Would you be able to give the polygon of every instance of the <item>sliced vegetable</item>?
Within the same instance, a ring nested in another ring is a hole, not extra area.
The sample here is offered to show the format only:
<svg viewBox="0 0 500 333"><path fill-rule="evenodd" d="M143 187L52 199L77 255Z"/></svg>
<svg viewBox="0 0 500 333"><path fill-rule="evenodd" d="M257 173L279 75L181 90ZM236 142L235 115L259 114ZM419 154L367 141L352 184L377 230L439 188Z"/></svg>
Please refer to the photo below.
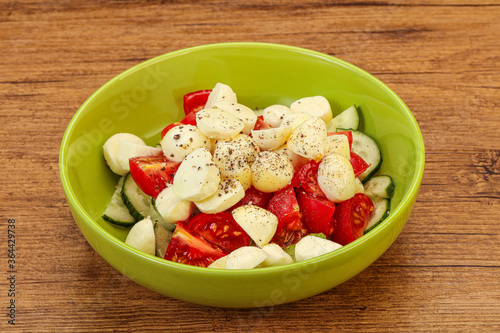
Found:
<svg viewBox="0 0 500 333"><path fill-rule="evenodd" d="M177 171L180 163L172 162L168 160L163 156L144 156L140 157L134 157L129 160L130 174L137 185L144 193L154 198L165 188L167 183L172 183L173 177Z"/></svg>
<svg viewBox="0 0 500 333"><path fill-rule="evenodd" d="M333 217L335 209L335 204L331 201L323 197L317 197L307 193L300 189L297 194L297 199L302 215L302 221L304 225L310 233L322 233L328 237L334 232L334 222Z"/></svg>
<svg viewBox="0 0 500 333"><path fill-rule="evenodd" d="M370 164L366 163L359 155L351 151L350 156L350 162L353 168L354 173L356 178L357 177L364 172L369 168Z"/></svg>
<svg viewBox="0 0 500 333"><path fill-rule="evenodd" d="M202 238L225 252L229 253L241 247L250 245L250 237L235 220L231 214L225 212L221 212L216 214L209 214L201 213L194 216L186 223L188 232L194 235Z"/></svg>
<svg viewBox="0 0 500 333"><path fill-rule="evenodd" d="M146 194L137 186L136 182L132 178L131 174L128 174L125 178L121 195L124 203L128 209L131 215L138 221L143 219L149 215L150 207L150 197Z"/></svg>
<svg viewBox="0 0 500 333"><path fill-rule="evenodd" d="M123 203L122 194L123 185L125 178L123 175L119 180L113 193L113 194L102 215L103 219L113 224L120 226L127 227L131 226L136 223L136 219L131 215L127 206Z"/></svg>
<svg viewBox="0 0 500 333"><path fill-rule="evenodd" d="M339 128L350 129L357 130L359 126L360 120L359 113L357 107L354 105L345 110L339 114L326 124L328 132L335 132Z"/></svg>
<svg viewBox="0 0 500 333"><path fill-rule="evenodd" d="M196 112L204 108L207 101L212 90L199 90L197 91L191 92L183 96L183 105L184 113L187 115L192 112Z"/></svg>
<svg viewBox="0 0 500 333"><path fill-rule="evenodd" d="M195 266L206 267L216 260L228 254L205 240L189 233L186 229L184 222L178 223L171 240L167 248L164 259L172 261Z"/></svg>
<svg viewBox="0 0 500 333"><path fill-rule="evenodd" d="M251 187L245 191L245 196L237 203L228 210L231 211L241 206L248 205L252 205L260 207L266 209L274 193L268 193L260 191L253 187Z"/></svg>
<svg viewBox="0 0 500 333"><path fill-rule="evenodd" d="M377 172L380 167L382 163L382 157L381 152L376 142L373 138L366 134L360 131L352 131L353 137L353 143L351 151L355 153L361 157L364 161L370 165L364 172L359 175L360 180L365 183Z"/></svg>
<svg viewBox="0 0 500 333"><path fill-rule="evenodd" d="M310 194L319 197L325 197L324 193L321 189L318 183L318 170L320 163L312 160L303 166L295 173L293 178L291 184L294 188L301 188Z"/></svg>
<svg viewBox="0 0 500 333"><path fill-rule="evenodd" d="M289 245L294 244L307 234L307 229L302 225L300 209L294 191L292 187L287 187L275 193L273 197L270 201L267 210L279 218L276 232L271 242L277 244L283 248L285 248Z"/></svg>
<svg viewBox="0 0 500 333"><path fill-rule="evenodd" d="M391 198L393 194L395 186L392 177L385 175L379 175L372 178L366 182L364 186L365 194L372 198Z"/></svg>
<svg viewBox="0 0 500 333"><path fill-rule="evenodd" d="M375 207L369 197L361 193L357 193L352 198L337 205L334 215L335 229L333 233L330 237L331 240L342 245L348 244L362 236Z"/></svg>
<svg viewBox="0 0 500 333"><path fill-rule="evenodd" d="M390 215L390 199L384 198L376 198L372 200L374 207L374 211L367 224L364 234L365 234L374 229L378 225L386 218Z"/></svg>

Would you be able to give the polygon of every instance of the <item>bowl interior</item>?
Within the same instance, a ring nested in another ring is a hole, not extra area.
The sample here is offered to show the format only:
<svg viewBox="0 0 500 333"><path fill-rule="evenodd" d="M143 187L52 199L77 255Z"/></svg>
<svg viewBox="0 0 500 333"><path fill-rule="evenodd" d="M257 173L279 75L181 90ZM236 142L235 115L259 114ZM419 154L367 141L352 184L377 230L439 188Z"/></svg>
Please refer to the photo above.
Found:
<svg viewBox="0 0 500 333"><path fill-rule="evenodd" d="M289 105L292 101L306 96L323 95L330 101L334 115L355 104L361 108L361 129L376 139L383 153L383 163L380 173L392 175L396 184L396 188L392 203L392 212L404 214L403 226L413 203L423 174L423 141L415 120L403 102L389 89L378 80L356 67L334 58L312 51L281 45L253 43L229 43L204 46L173 52L140 64L118 76L102 87L83 104L70 123L63 139L60 158L61 178L70 206L80 228L89 228L97 232L99 240L88 241L96 248L109 242L138 258L145 258L157 265L178 266L136 252L121 243L126 237L127 230L113 226L100 218L119 178L105 165L102 153L102 147L107 138L115 133L130 132L142 137L148 144L154 145L160 141L160 131L168 124L183 118L182 98L185 93L202 89L211 89L218 81L230 85L237 94L239 102L253 108L261 108L274 104ZM395 216L388 219L377 229L362 238L374 237L399 217ZM114 255L111 264L123 272L126 263ZM345 247L362 250L367 243L361 239ZM359 267L358 272L371 263L375 258L370 258L364 267ZM391 244L386 244L379 255ZM335 256L346 255L344 251ZM191 267L187 270L200 271Z"/></svg>

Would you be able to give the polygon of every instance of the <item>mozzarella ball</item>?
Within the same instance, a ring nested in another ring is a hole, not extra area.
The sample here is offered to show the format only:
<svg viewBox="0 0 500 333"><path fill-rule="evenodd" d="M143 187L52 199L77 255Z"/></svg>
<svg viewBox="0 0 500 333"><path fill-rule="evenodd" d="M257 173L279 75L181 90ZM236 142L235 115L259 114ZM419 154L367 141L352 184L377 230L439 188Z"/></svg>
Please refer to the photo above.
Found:
<svg viewBox="0 0 500 333"><path fill-rule="evenodd" d="M258 154L257 158L251 167L252 173L252 185L258 190L268 193L277 191L283 188L289 184L293 177L294 170L290 161L285 157L277 153L270 151L263 151Z"/></svg>
<svg viewBox="0 0 500 333"><path fill-rule="evenodd" d="M330 105L328 101L325 97L321 96L315 96L311 97L306 97L296 101L290 105L290 109L294 112L305 112L313 116L321 118L325 123L329 122L333 117Z"/></svg>
<svg viewBox="0 0 500 333"><path fill-rule="evenodd" d="M356 178L350 160L339 154L333 153L323 158L318 169L318 184L321 189L329 200L338 203L349 199L353 197L356 191Z"/></svg>
<svg viewBox="0 0 500 333"><path fill-rule="evenodd" d="M257 145L263 150L273 150L279 147L285 143L289 137L292 131L291 131L290 127L275 127L277 128L272 128L257 130L252 130L252 137Z"/></svg>
<svg viewBox="0 0 500 333"><path fill-rule="evenodd" d="M283 105L273 105L268 107L263 110L263 118L264 122L268 124L272 127L279 127L285 116L293 113L289 108Z"/></svg>
<svg viewBox="0 0 500 333"><path fill-rule="evenodd" d="M209 138L222 139L229 139L233 138L243 130L244 124L239 118L228 112L218 109L203 109L196 113L196 122L198 127L203 134Z"/></svg>
<svg viewBox="0 0 500 333"><path fill-rule="evenodd" d="M324 156L324 145L326 137L326 125L320 118L312 117L305 121L294 130L287 141L287 148L295 153L308 159L312 159L318 162Z"/></svg>
<svg viewBox="0 0 500 333"><path fill-rule="evenodd" d="M210 141L196 126L188 125L179 125L169 130L161 141L161 147L166 158L174 162L179 162L183 161L185 157L198 148L205 148L210 149L211 145Z"/></svg>
<svg viewBox="0 0 500 333"><path fill-rule="evenodd" d="M309 114L304 112L294 112L296 113L292 113L285 115L280 125L282 127L289 127L293 130L294 130L305 121L313 116Z"/></svg>
<svg viewBox="0 0 500 333"><path fill-rule="evenodd" d="M257 120L257 116L253 110L246 106L235 102L224 101L220 101L215 103L213 107L230 113L234 115L244 123L244 127L242 131L245 134L249 134L254 127Z"/></svg>

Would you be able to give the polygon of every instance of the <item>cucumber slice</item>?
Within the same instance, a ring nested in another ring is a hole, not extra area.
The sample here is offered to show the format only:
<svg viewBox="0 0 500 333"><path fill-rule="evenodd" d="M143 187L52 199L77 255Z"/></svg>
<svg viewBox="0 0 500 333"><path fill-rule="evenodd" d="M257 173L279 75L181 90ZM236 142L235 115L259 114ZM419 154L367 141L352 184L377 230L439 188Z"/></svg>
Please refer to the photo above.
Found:
<svg viewBox="0 0 500 333"><path fill-rule="evenodd" d="M331 120L326 124L327 132L336 132L338 127L339 128L358 130L359 126L360 120L358 111L357 106L353 105L339 114Z"/></svg>
<svg viewBox="0 0 500 333"><path fill-rule="evenodd" d="M153 221L154 225L155 243L155 250L156 248L155 254L157 257L164 258L168 245L172 237L172 232L168 230L159 224Z"/></svg>
<svg viewBox="0 0 500 333"><path fill-rule="evenodd" d="M150 197L143 192L137 185L129 173L126 177L124 181L122 192L122 198L124 203L127 207L131 215L138 221L143 219L149 215L150 207Z"/></svg>
<svg viewBox="0 0 500 333"><path fill-rule="evenodd" d="M365 229L364 234L368 233L370 231L382 222L386 218L390 215L390 199L384 198L373 198L372 201L374 205L374 211Z"/></svg>
<svg viewBox="0 0 500 333"><path fill-rule="evenodd" d="M377 172L380 167L382 163L382 156L378 145L374 139L368 135L360 131L352 130L353 142L351 151L357 154L364 159L364 161L370 164L367 170L366 170L361 174L358 177L364 184Z"/></svg>
<svg viewBox="0 0 500 333"><path fill-rule="evenodd" d="M107 221L113 224L120 226L127 227L131 226L137 222L129 212L127 206L123 202L121 194L125 178L124 176L119 179L116 188L112 196L103 213L102 218Z"/></svg>
<svg viewBox="0 0 500 333"><path fill-rule="evenodd" d="M391 177L387 175L381 175L373 177L365 183L364 188L364 193L371 198L391 198L393 194L394 190L394 183Z"/></svg>

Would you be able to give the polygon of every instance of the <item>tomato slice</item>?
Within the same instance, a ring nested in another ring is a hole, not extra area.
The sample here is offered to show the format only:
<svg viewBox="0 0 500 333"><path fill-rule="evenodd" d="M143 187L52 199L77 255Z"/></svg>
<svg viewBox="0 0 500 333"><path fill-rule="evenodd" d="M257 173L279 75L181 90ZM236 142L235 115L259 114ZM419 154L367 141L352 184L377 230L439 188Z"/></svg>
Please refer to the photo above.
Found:
<svg viewBox="0 0 500 333"><path fill-rule="evenodd" d="M166 183L173 183L173 177L177 170L180 164L168 160L163 156L142 156L138 157L134 157L129 160L130 174L140 189L149 196L156 198L161 191L166 188Z"/></svg>
<svg viewBox="0 0 500 333"><path fill-rule="evenodd" d="M353 137L352 132L350 131L339 131L337 132L328 132L327 134L328 136L335 135L346 135L348 139L350 151L352 149Z"/></svg>
<svg viewBox="0 0 500 333"><path fill-rule="evenodd" d="M196 91L186 94L183 98L183 106L185 114L187 115L192 112L196 112L204 108L210 94L212 90L200 90Z"/></svg>
<svg viewBox="0 0 500 333"><path fill-rule="evenodd" d="M335 204L328 199L314 196L300 189L297 194L297 198L301 214L302 212L302 221L304 225L310 233L323 233L327 238L334 232L334 222L333 217L335 210Z"/></svg>
<svg viewBox="0 0 500 333"><path fill-rule="evenodd" d="M269 124L265 123L262 115L257 117L257 120L253 129L255 130L268 129L272 127Z"/></svg>
<svg viewBox="0 0 500 333"><path fill-rule="evenodd" d="M350 162L353 167L354 173L355 173L355 177L357 177L367 169L371 164L368 163L364 161L362 157L361 157L355 153L351 152L350 155Z"/></svg>
<svg viewBox="0 0 500 333"><path fill-rule="evenodd" d="M191 125L195 126L197 125L196 120L196 113L199 111L192 111L183 118L180 122L182 124L187 125Z"/></svg>
<svg viewBox="0 0 500 333"><path fill-rule="evenodd" d="M179 122L175 122L173 123L172 123L167 126L162 130L161 135L162 140L163 138L169 130L173 128L174 127L181 125L183 124Z"/></svg>
<svg viewBox="0 0 500 333"><path fill-rule="evenodd" d="M300 188L304 189L308 193L320 197L326 197L325 195L319 186L317 178L318 169L320 163L313 160L311 160L299 169L295 174L291 182L292 186L295 188Z"/></svg>
<svg viewBox="0 0 500 333"><path fill-rule="evenodd" d="M265 193L258 190L253 187L249 187L245 192L245 195L238 203L231 207L228 211L232 212L232 210L244 205L254 205L266 209L274 193Z"/></svg>
<svg viewBox="0 0 500 333"><path fill-rule="evenodd" d="M176 262L195 266L206 267L216 260L228 254L219 248L214 247L210 243L203 239L193 235L187 231L184 222L178 222L175 230L170 241L165 254L164 259Z"/></svg>
<svg viewBox="0 0 500 333"><path fill-rule="evenodd" d="M219 212L221 213L211 214L200 213L192 217L187 223L187 231L194 235L198 236L226 252L229 253L243 246L250 246L250 238L247 233L243 230L230 214L226 212Z"/></svg>
<svg viewBox="0 0 500 333"><path fill-rule="evenodd" d="M335 223L335 229L330 238L333 241L342 245L345 245L357 239L362 236L367 224L374 209L373 203L369 197L362 193L356 193L353 198L337 204L333 218Z"/></svg>
<svg viewBox="0 0 500 333"><path fill-rule="evenodd" d="M271 199L267 208L267 210L277 216L278 220L277 230L271 241L272 243L276 243L283 248L296 243L307 234L307 229L305 229L302 223L300 210L293 187L289 186L275 193Z"/></svg>

